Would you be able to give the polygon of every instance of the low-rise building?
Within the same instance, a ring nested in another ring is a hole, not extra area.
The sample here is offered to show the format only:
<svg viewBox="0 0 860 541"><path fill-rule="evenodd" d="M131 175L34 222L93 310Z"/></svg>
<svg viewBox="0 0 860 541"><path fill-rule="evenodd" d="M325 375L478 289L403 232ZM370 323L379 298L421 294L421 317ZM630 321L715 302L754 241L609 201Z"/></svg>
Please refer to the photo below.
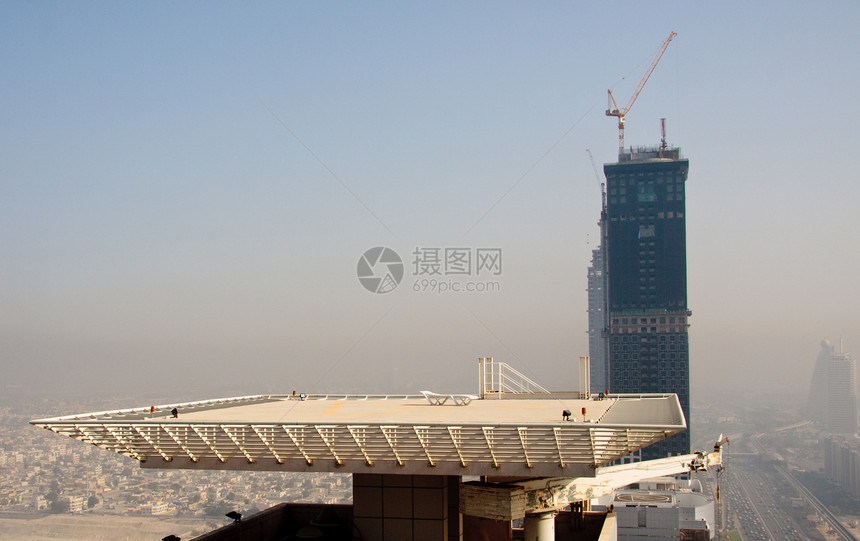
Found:
<svg viewBox="0 0 860 541"><path fill-rule="evenodd" d="M146 504L141 506L141 514L150 515L162 515L170 513L170 504L162 501L163 502L157 502Z"/></svg>
<svg viewBox="0 0 860 541"><path fill-rule="evenodd" d="M639 541L664 539L706 541L714 538L714 502L702 493L701 484L695 480L689 481L670 478L656 478L638 483L638 488L630 487L618 490L608 496L598 500L600 504L606 507L613 506L617 517L617 541Z"/></svg>
<svg viewBox="0 0 860 541"><path fill-rule="evenodd" d="M79 513L83 511L85 502L84 498L80 496L69 496L69 513Z"/></svg>

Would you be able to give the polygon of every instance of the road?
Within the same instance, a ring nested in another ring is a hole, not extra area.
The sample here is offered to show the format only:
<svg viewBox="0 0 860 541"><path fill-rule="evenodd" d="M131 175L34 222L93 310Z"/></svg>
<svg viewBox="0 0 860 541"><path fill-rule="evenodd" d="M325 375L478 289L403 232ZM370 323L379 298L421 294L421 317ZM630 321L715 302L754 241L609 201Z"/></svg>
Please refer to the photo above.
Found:
<svg viewBox="0 0 860 541"><path fill-rule="evenodd" d="M775 469L785 478L787 482L799 492L802 496L818 513L841 540L848 541L857 541L856 537L837 519L821 501L799 481L795 478L787 468L781 465L776 465ZM751 439L754 450L762 456L768 456L768 451L761 442L761 438L767 435L797 428L805 425L810 422L802 422L782 427L769 432L755 434ZM781 535L774 536L775 528L780 533L778 529L780 520L776 520L775 514L762 516L754 499L750 498L757 512L760 516L771 539L778 540L785 539L786 531L782 531ZM771 507L765 509L773 512L777 508ZM745 484L745 489L750 485Z"/></svg>
<svg viewBox="0 0 860 541"><path fill-rule="evenodd" d="M740 461L734 461L722 476L721 490L726 522L725 527L729 530L736 529L741 533L744 541L804 541L808 539L802 532L802 528L785 512L775 497L772 480L757 469L744 464Z"/></svg>
<svg viewBox="0 0 860 541"><path fill-rule="evenodd" d="M818 513L827 523L839 538L845 541L857 541L856 537L847 529L829 509L825 506L800 482L783 466L777 466L776 470L782 474L789 483L802 494L805 500L815 508Z"/></svg>

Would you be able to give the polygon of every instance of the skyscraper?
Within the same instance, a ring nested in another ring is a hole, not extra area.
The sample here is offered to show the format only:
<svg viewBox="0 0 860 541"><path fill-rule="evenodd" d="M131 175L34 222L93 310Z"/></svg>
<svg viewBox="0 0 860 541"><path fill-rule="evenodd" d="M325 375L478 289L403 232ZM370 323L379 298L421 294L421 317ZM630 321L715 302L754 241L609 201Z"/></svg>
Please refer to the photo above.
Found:
<svg viewBox="0 0 860 541"><path fill-rule="evenodd" d="M856 364L850 354L845 352L841 344L838 353L829 340L822 340L821 349L817 358L810 387L808 413L811 419L824 422L831 433L854 435L857 430L856 372Z"/></svg>
<svg viewBox="0 0 860 541"><path fill-rule="evenodd" d="M608 327L606 313L606 280L604 251L602 246L592 252L592 264L588 270L588 324L590 367L590 391L595 394L609 389L608 373L609 369L606 341Z"/></svg>
<svg viewBox="0 0 860 541"><path fill-rule="evenodd" d="M841 434L855 434L857 430L857 412L855 383L856 379L856 367L854 359L840 347L840 352L833 352L828 366L827 377L828 384L827 403L828 425L830 432Z"/></svg>
<svg viewBox="0 0 860 541"><path fill-rule="evenodd" d="M820 341L821 349L818 354L814 368L809 391L808 402L806 411L808 418L814 421L827 422L827 403L826 398L828 390L828 379L827 374L829 361L835 350L828 339Z"/></svg>
<svg viewBox="0 0 860 541"><path fill-rule="evenodd" d="M618 163L604 164L607 183L607 202L603 221L606 264L606 288L608 320L609 388L612 393L676 393L689 425L690 418L688 321L691 314L687 305L686 260L685 191L689 161L680 157L680 149L658 148L630 150L619 155ZM690 452L689 429L643 451L642 459Z"/></svg>

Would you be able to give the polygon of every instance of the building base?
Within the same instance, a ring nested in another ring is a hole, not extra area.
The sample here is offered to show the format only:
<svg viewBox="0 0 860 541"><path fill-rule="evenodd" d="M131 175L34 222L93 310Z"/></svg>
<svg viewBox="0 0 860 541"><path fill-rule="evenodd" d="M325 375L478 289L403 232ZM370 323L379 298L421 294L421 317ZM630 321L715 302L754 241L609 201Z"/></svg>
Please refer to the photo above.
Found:
<svg viewBox="0 0 860 541"><path fill-rule="evenodd" d="M460 476L360 474L353 474L353 518L355 526L364 541L463 541L463 521L459 509L459 494Z"/></svg>

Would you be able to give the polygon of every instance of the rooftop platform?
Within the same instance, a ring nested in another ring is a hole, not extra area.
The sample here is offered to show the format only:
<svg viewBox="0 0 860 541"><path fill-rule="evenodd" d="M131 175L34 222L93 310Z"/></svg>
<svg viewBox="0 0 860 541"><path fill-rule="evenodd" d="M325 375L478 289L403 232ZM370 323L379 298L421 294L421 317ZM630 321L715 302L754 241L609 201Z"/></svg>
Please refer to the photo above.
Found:
<svg viewBox="0 0 860 541"><path fill-rule="evenodd" d="M594 469L687 428L676 394L617 395L601 400L573 398L577 393L535 393L502 399L502 393L457 406L453 401L437 406L423 396L407 395L367 396L345 395L261 395L157 406L73 415L30 421L36 425L138 460L143 468L249 470L444 475L593 476ZM569 421L562 420L563 409L573 413ZM177 419L170 414L173 408L179 410Z"/></svg>

